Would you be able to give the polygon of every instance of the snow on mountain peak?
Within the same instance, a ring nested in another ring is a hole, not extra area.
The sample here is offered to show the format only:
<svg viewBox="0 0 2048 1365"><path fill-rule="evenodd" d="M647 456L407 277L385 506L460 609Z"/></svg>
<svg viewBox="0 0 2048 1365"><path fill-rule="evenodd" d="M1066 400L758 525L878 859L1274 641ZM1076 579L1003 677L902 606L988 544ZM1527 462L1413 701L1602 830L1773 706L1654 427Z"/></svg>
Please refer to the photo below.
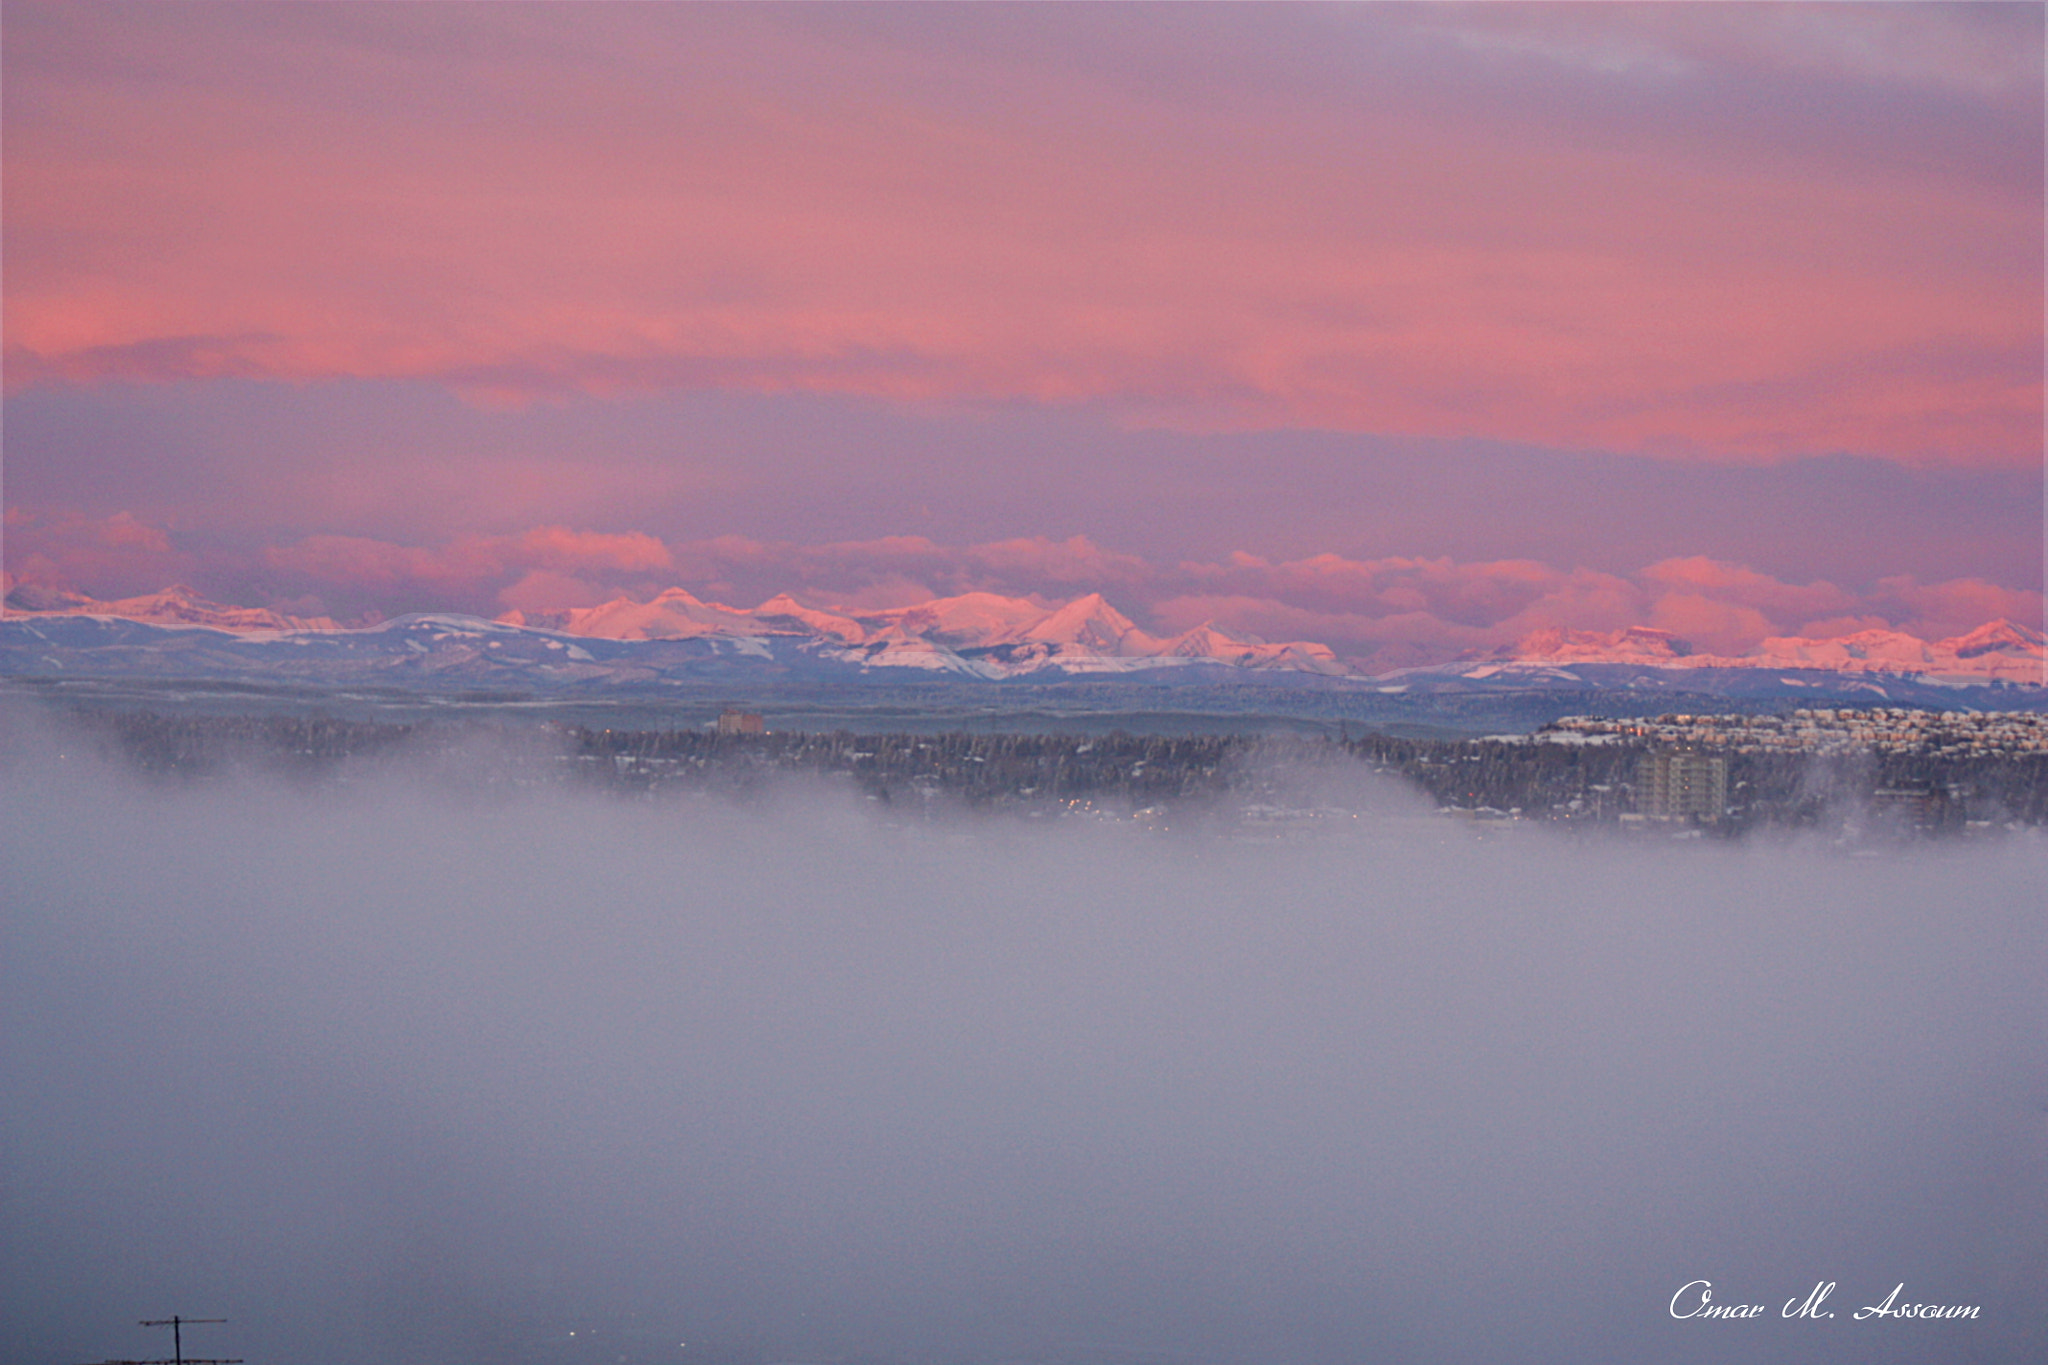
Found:
<svg viewBox="0 0 2048 1365"><path fill-rule="evenodd" d="M130 598L102 601L74 592L33 593L19 588L6 601L10 613L114 616L161 625L195 626L240 633L334 630L340 628L331 618L290 616L267 609L227 605L210 601L190 587L179 583L153 593Z"/></svg>
<svg viewBox="0 0 2048 1365"><path fill-rule="evenodd" d="M1937 652L1926 642L1903 632L1873 629L1821 640L1798 637L1772 637L1763 641L1756 653L1770 667L1820 667L1859 671L1877 667L1890 671L1914 671L1928 669L1937 662Z"/></svg>
<svg viewBox="0 0 2048 1365"><path fill-rule="evenodd" d="M680 587L667 589L645 604L623 598L592 608L572 610L562 628L568 634L608 639L691 639L709 635L746 636L769 633L748 613L716 603L705 603Z"/></svg>
<svg viewBox="0 0 2048 1365"><path fill-rule="evenodd" d="M1276 667L1333 675L1350 672L1326 645L1307 642L1270 644L1254 639L1235 638L1215 629L1212 623L1204 623L1160 643L1157 652L1165 655L1218 662L1243 667L1271 668Z"/></svg>
<svg viewBox="0 0 2048 1365"><path fill-rule="evenodd" d="M1961 658L1973 658L1993 652L2039 658L2048 646L2048 638L2042 631L2001 618L1985 624L1963 635L1939 642L1937 648L1951 652Z"/></svg>
<svg viewBox="0 0 2048 1365"><path fill-rule="evenodd" d="M1090 593L1056 609L1020 633L1019 642L1077 646L1105 655L1150 655L1159 653L1155 643L1097 593Z"/></svg>
<svg viewBox="0 0 2048 1365"><path fill-rule="evenodd" d="M606 640L703 640L711 649L765 655L772 642L869 667L904 667L994 678L1039 673L1109 673L1198 664L1340 675L1352 672L1324 645L1302 641L1273 644L1229 634L1208 622L1163 639L1146 633L1097 592L1048 607L1037 600L977 591L887 610L820 609L781 593L748 610L704 600L675 586L642 603L623 598L588 608L505 613L496 630L537 630ZM1516 645L1447 665L1421 664L1419 672L1484 668L1486 676L1604 664L1675 670L1741 669L1919 676L1943 686L2001 682L2048 685L2048 644L2038 628L1996 619L1962 635L1931 642L1898 630L1872 629L1831 638L1771 637L1743 656L1702 653L1669 631L1639 626L1605 633L1552 628L1527 635ZM104 602L63 590L16 585L6 597L9 614L36 617L92 615L263 636L341 629L328 618L297 618L266 609L221 605L182 584L139 597ZM487 622L451 617L465 632L491 631ZM429 625L441 618L402 618Z"/></svg>
<svg viewBox="0 0 2048 1365"><path fill-rule="evenodd" d="M1878 628L1822 639L1794 636L1766 638L1748 655L1696 654L1688 643L1664 631L1640 626L1606 634L1553 629L1531 634L1514 647L1485 656L1489 662L1536 666L1580 664L1629 664L1667 668L1743 668L1870 673L1920 674L1951 679L2040 683L2048 678L2041 632L2006 621L1993 621L1963 636L1930 643L1906 632Z"/></svg>
<svg viewBox="0 0 2048 1365"><path fill-rule="evenodd" d="M768 599L752 610L752 617L770 628L800 633L807 630L847 644L857 644L867 638L867 631L859 622L850 617L807 607L786 593Z"/></svg>
<svg viewBox="0 0 2048 1365"><path fill-rule="evenodd" d="M954 648L984 647L1013 638L1047 616L1047 610L1026 598L1013 598L985 592L972 592L954 597L935 599L909 607L878 613L863 613L860 619L881 629L894 628L909 636L931 639Z"/></svg>
<svg viewBox="0 0 2048 1365"><path fill-rule="evenodd" d="M1488 658L1530 662L1559 663L1603 662L1662 663L1689 657L1694 653L1692 644L1665 630L1638 626L1607 633L1552 628L1530 634L1510 649L1493 652Z"/></svg>

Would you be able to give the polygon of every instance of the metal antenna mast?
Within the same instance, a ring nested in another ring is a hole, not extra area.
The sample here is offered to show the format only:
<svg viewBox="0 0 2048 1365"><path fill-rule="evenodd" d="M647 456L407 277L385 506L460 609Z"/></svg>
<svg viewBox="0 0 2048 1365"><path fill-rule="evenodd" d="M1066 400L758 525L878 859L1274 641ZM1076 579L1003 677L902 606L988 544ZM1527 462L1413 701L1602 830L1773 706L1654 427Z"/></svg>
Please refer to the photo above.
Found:
<svg viewBox="0 0 2048 1365"><path fill-rule="evenodd" d="M241 1359L219 1359L185 1358L182 1354L182 1326L201 1323L225 1323L227 1319L188 1319L175 1315L169 1319L141 1321L139 1325L154 1327L169 1326L173 1329L174 1349L174 1358L167 1360L137 1361L104 1361L97 1365L245 1365Z"/></svg>

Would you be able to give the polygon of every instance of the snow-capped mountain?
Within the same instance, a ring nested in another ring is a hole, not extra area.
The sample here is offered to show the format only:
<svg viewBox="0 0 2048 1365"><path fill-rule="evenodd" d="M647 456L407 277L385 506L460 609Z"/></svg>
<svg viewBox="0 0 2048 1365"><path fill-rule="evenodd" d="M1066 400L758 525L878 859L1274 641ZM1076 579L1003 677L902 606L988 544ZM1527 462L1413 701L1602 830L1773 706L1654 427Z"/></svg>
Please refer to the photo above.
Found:
<svg viewBox="0 0 2048 1365"><path fill-rule="evenodd" d="M644 604L621 598L599 606L531 616L515 611L498 619L503 625L551 627L567 634L615 640L695 639L705 636L752 636L773 633L769 627L757 622L751 613L702 601L678 586L667 590Z"/></svg>
<svg viewBox="0 0 2048 1365"><path fill-rule="evenodd" d="M1172 637L1155 637L1141 630L1097 592L1049 608L1027 599L977 592L886 610L830 611L810 607L783 593L748 611L702 601L680 588L671 588L645 604L622 599L595 607L552 613L507 613L499 623L551 629L570 636L619 640L754 639L783 636L810 640L821 654L866 667L898 667L997 678L1049 671L1096 674L1204 663L1240 668L1276 668L1335 676L1349 672L1326 646L1302 641L1276 645L1228 636L1206 624Z"/></svg>
<svg viewBox="0 0 2048 1365"><path fill-rule="evenodd" d="M114 602L18 589L0 626L0 675L22 677L180 677L311 684L526 689L641 687L712 681L852 685L899 680L982 682L1123 678L1165 683L1244 681L1428 695L1480 692L1585 691L1663 692L1753 699L1835 696L1888 704L1947 705L1959 689L2001 692L1995 706L2048 704L2042 634L2004 620L1934 643L1892 631L1867 631L1833 639L1773 638L1743 657L1705 654L1668 632L1641 627L1609 633L1548 630L1486 655L1369 676L1313 642L1268 643L1202 625L1167 637L1149 635L1097 593L1057 604L976 592L887 610L822 608L780 594L749 610L706 601L675 587L643 603L626 600L555 613L510 613L494 622L461 615L421 614L363 628L208 602L184 587Z"/></svg>
<svg viewBox="0 0 2048 1365"><path fill-rule="evenodd" d="M417 614L357 630L205 602L187 589L118 602L13 596L0 632L0 675L225 678L322 684L377 684L488 687L632 686L734 678L842 683L887 676L989 681L1131 674L1195 681L1214 676L1342 676L1348 672L1325 647L1307 643L1270 644L1230 637L1207 626L1164 639L1147 635L1096 593L1054 606L978 592L884 611L837 612L813 608L781 594L750 610L707 602L677 587L643 603L625 600L557 613L509 614L496 621L449 614Z"/></svg>
<svg viewBox="0 0 2048 1365"><path fill-rule="evenodd" d="M1704 654L1670 632L1638 627L1607 634L1554 630L1539 633L1476 661L1480 666L1565 667L1576 665L1629 665L1688 670L1711 669L1816 670L1855 674L1916 675L1932 681L1962 684L1995 680L2026 684L2048 683L2048 654L2041 631L1999 619L1961 636L1930 642L1901 632L1874 629L1834 638L1774 637L1765 639L1754 653L1733 656Z"/></svg>
<svg viewBox="0 0 2048 1365"><path fill-rule="evenodd" d="M172 626L196 626L234 632L251 632L338 629L332 618L287 616L267 609L229 606L209 601L187 586L175 585L147 595L103 602L81 594L26 585L14 588L5 599L8 614L102 615Z"/></svg>
<svg viewBox="0 0 2048 1365"><path fill-rule="evenodd" d="M1692 656L1692 646L1672 633L1647 627L1634 627L1610 633L1551 629L1529 635L1513 646L1479 656L1482 662L1546 665L1565 665L1577 663L1634 663L1655 666L1673 665Z"/></svg>

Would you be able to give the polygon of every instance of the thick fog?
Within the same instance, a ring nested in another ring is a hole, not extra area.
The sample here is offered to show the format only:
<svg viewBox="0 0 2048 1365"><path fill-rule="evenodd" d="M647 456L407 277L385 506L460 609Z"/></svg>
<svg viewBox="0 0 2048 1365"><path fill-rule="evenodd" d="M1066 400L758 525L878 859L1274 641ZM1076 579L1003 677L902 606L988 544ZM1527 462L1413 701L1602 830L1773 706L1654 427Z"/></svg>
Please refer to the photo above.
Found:
<svg viewBox="0 0 2048 1365"><path fill-rule="evenodd" d="M307 788L239 779L151 784L20 741L4 776L6 1256L0 1356L34 1365L169 1355L167 1335L133 1324L176 1313L231 1321L186 1331L185 1352L276 1365L352 1362L1185 1362L2008 1361L2048 1358L2048 857L2035 844L1924 846L1882 854L1479 836L1357 780L1347 829L1310 838L971 816L898 825L844 789L794 786L751 804L463 789L444 772ZM1854 1319L1903 1284L1895 1303L1978 1306L1975 1320ZM1816 1320L1783 1317L1821 1281L1838 1284ZM1755 1318L1699 1315L1699 1280Z"/></svg>

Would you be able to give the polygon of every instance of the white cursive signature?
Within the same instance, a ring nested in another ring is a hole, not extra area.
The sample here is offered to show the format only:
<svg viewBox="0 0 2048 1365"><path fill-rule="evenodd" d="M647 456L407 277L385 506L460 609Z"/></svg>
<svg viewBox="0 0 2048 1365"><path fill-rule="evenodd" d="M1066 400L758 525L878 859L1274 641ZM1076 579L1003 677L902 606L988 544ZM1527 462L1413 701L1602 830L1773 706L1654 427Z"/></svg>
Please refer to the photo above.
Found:
<svg viewBox="0 0 2048 1365"><path fill-rule="evenodd" d="M1900 1282L1881 1305L1866 1306L1857 1310L1853 1316L1858 1321L1873 1317L1940 1319L1955 1318L1977 1319L1980 1312L1979 1306L1912 1304L1897 1305L1896 1301L1905 1288Z"/></svg>
<svg viewBox="0 0 2048 1365"><path fill-rule="evenodd" d="M1764 1304L1715 1303L1712 1281L1697 1278L1681 1286L1672 1296L1667 1309L1673 1319L1749 1319L1765 1315ZM1858 1308L1853 1315L1855 1322L1874 1318L1977 1319L1982 1315L1980 1305L1899 1304L1905 1285L1900 1282L1881 1303ZM1835 1313L1822 1307L1837 1287L1834 1281L1819 1281L1803 1299L1789 1298L1780 1311L1781 1319L1804 1318L1816 1321L1834 1319Z"/></svg>
<svg viewBox="0 0 2048 1365"><path fill-rule="evenodd" d="M1678 1320L1699 1317L1712 1318L1747 1318L1760 1316L1765 1310L1763 1305L1714 1305L1711 1282L1702 1279L1689 1282L1675 1293L1669 1306L1670 1315ZM1686 1311L1680 1311L1681 1302L1687 1305Z"/></svg>

